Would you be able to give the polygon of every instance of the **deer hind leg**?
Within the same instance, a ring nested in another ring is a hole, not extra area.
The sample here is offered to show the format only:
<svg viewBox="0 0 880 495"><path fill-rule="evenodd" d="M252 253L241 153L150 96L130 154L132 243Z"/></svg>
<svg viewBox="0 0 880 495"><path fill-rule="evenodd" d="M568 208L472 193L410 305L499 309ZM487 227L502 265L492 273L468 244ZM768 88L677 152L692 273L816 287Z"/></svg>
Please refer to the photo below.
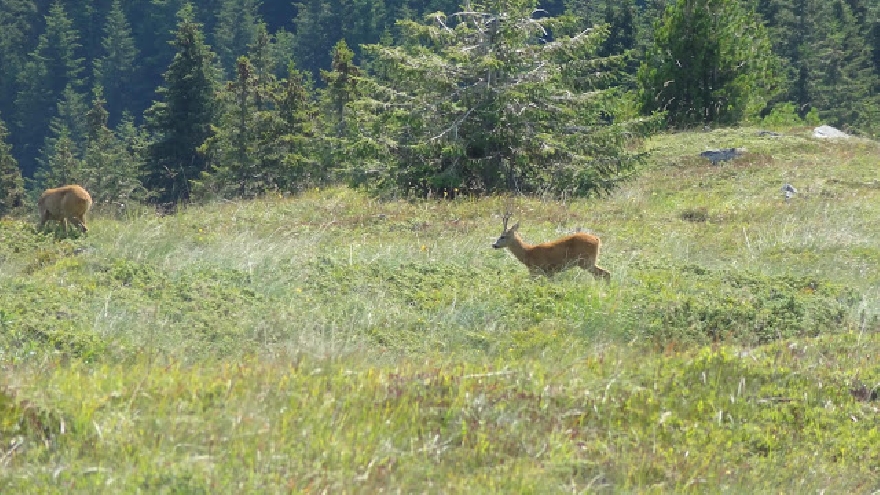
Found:
<svg viewBox="0 0 880 495"><path fill-rule="evenodd" d="M578 262L578 264L581 268L586 270L593 274L597 278L603 279L607 282L610 281L610 273L606 270L596 265L596 260L594 259L581 258Z"/></svg>
<svg viewBox="0 0 880 495"><path fill-rule="evenodd" d="M608 271L594 264L589 270L595 277L603 279L606 282L610 282L611 275Z"/></svg>

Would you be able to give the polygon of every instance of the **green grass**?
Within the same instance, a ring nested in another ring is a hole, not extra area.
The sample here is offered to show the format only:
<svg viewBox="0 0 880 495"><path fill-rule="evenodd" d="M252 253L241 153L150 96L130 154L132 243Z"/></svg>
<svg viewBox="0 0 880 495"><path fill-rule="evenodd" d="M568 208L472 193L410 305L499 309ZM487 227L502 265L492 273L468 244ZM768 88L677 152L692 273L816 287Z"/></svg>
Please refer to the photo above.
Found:
<svg viewBox="0 0 880 495"><path fill-rule="evenodd" d="M607 197L564 202L515 197L512 210L526 240L539 243L582 228L603 238L600 264L613 274L609 285L575 269L552 278L533 278L508 252L491 249L507 205L505 198L379 201L349 189L314 190L300 196L190 207L171 217L145 211L94 213L88 235L65 239L34 230L35 218L0 221L0 492L376 492L715 492L870 491L877 488L878 430L875 424L880 348L880 181L874 161L880 146L868 141L827 142L810 139L808 129L785 129L782 137L758 137L754 128L711 132L661 135L643 144L653 158L639 178ZM705 147L746 147L746 155L715 168L697 156ZM788 181L800 192L786 203L779 188Z"/></svg>

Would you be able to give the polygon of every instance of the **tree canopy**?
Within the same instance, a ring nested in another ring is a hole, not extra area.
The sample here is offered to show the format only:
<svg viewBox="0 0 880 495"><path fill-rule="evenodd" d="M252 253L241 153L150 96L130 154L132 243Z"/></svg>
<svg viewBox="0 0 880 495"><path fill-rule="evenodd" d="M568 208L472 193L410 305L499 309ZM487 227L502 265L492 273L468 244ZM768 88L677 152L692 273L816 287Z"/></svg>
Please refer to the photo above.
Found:
<svg viewBox="0 0 880 495"><path fill-rule="evenodd" d="M405 20L398 23L403 39L398 45L377 44L364 46L375 79L365 82L371 86L357 103L362 121L360 130L381 152L373 157L381 169L383 163L390 167L378 174L378 181L390 181L396 187L422 190L515 191L583 194L607 188L630 171L638 158L623 151L624 135L632 126L604 121L602 116L615 113L609 90L577 90L576 84L589 87L589 81L600 81L606 61L595 54L608 32L601 28L578 30L570 19L534 16L536 2L514 0L494 2L491 10L462 11L449 15L437 13L423 23Z"/></svg>
<svg viewBox="0 0 880 495"><path fill-rule="evenodd" d="M606 190L631 173L639 158L627 152L626 142L662 122L673 127L729 125L770 117L819 121L871 136L880 128L880 16L867 0L632 0L584 2L552 0L298 0L148 0L66 1L0 0L0 113L6 123L7 167L37 188L65 178L97 181L110 197L147 197L164 203L191 199L193 194L250 197L271 192L293 192L330 182L345 182L395 194L518 191L525 193L584 194Z"/></svg>

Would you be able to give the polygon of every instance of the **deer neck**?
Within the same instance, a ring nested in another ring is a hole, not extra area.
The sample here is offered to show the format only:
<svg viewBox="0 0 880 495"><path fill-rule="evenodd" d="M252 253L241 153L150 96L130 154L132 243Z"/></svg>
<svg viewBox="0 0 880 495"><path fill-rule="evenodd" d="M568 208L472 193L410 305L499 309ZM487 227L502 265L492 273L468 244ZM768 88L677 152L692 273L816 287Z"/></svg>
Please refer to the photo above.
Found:
<svg viewBox="0 0 880 495"><path fill-rule="evenodd" d="M521 237L519 233L514 232L513 238L509 244L508 243L508 248L515 257L521 262L526 263L527 253L531 248L532 246L525 242Z"/></svg>

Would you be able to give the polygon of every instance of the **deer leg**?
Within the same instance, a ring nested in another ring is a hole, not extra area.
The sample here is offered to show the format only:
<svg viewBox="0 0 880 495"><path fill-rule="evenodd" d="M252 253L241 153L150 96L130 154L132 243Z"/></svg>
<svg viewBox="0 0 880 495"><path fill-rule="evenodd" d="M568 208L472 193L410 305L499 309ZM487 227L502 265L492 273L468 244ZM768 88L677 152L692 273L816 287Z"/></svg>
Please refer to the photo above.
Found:
<svg viewBox="0 0 880 495"><path fill-rule="evenodd" d="M579 267L590 272L592 274L597 278L600 278L606 281L610 281L610 273L602 268L596 265L596 259L579 258L577 263Z"/></svg>
<svg viewBox="0 0 880 495"><path fill-rule="evenodd" d="M600 278L609 283L611 277L609 272L600 267L596 265L592 265L589 270L595 277Z"/></svg>
<svg viewBox="0 0 880 495"><path fill-rule="evenodd" d="M78 218L75 217L71 219L75 226L79 227L82 231L84 233L88 231L88 229L85 224L84 221Z"/></svg>

